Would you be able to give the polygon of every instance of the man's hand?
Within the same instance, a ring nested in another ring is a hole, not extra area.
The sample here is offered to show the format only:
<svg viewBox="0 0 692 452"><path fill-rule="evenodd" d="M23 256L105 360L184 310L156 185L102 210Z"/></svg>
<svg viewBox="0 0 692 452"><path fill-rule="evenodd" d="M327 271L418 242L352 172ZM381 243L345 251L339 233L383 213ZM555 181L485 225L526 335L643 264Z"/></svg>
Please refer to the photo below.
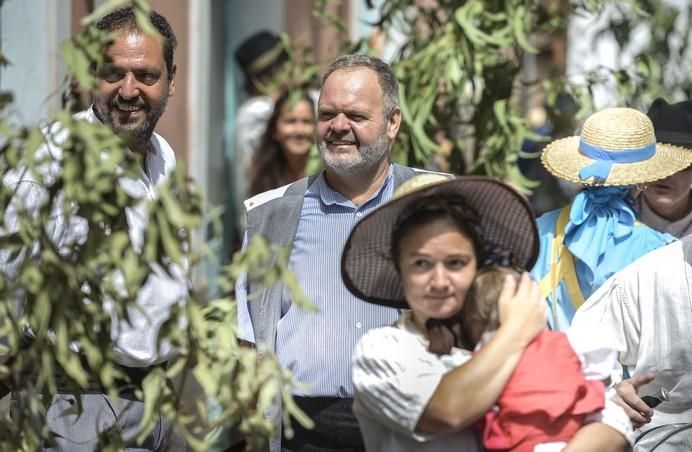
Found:
<svg viewBox="0 0 692 452"><path fill-rule="evenodd" d="M517 285L516 279L509 275L505 277L498 302L500 323L500 329L509 329L518 343L523 347L527 346L532 340L546 328L547 322L546 304L540 293L539 285L532 279L528 273L524 271Z"/></svg>
<svg viewBox="0 0 692 452"><path fill-rule="evenodd" d="M635 429L639 428L645 424L650 422L653 415L653 409L648 406L638 395L638 391L641 386L649 383L655 379L653 372L639 376L624 380L615 386L616 391L619 397L613 400L623 407L630 418Z"/></svg>

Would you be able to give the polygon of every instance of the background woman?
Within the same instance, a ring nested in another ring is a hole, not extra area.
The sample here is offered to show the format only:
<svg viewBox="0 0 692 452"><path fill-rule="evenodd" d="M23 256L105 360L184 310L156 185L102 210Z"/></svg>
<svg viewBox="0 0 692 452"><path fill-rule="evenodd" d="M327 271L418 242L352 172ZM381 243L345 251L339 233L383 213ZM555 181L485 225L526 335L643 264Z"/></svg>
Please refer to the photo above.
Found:
<svg viewBox="0 0 692 452"><path fill-rule="evenodd" d="M302 91L298 97L289 92L285 93L276 101L273 112L268 122L267 127L253 155L251 170L251 177L248 196L250 196L279 187L299 179L304 176L311 148L314 142L315 115L313 102L306 92Z"/></svg>
<svg viewBox="0 0 692 452"><path fill-rule="evenodd" d="M367 449L381 451L419 450L424 451L460 450L469 451L482 449L471 425L484 416L500 394L527 346L546 326L546 312L537 286L524 272L518 285L510 277L504 282L499 301L500 328L474 357L457 345L447 355L439 356L428 351L430 336L426 325L429 320L457 318L478 269L490 259L496 263L526 269L536 260L538 238L533 216L525 200L505 185L483 177L467 177L441 183L435 174L415 177L401 186L394 200L363 219L354 229L345 247L342 259L342 273L346 287L367 302L404 309L397 325L372 330L363 337L354 354L353 378L355 390L354 410L359 421ZM621 450L627 445L624 436L598 421L581 428L568 447L576 443L585 450Z"/></svg>

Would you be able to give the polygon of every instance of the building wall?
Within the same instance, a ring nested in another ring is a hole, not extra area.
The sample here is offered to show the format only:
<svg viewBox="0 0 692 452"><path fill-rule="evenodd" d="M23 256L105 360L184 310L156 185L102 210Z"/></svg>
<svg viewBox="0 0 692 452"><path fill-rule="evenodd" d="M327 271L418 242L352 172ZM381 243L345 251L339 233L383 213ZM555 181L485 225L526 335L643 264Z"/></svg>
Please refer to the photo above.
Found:
<svg viewBox="0 0 692 452"><path fill-rule="evenodd" d="M190 34L188 18L189 14L189 0L149 0L151 7L164 16L168 20L176 35L178 44L175 54L175 61L178 68L175 80L176 92L169 100L165 113L160 120L157 126L157 132L164 136L176 153L178 159L189 160L192 156L192 152L189 147L188 94L189 88L188 83L189 71L193 69L189 67L189 50Z"/></svg>
<svg viewBox="0 0 692 452"><path fill-rule="evenodd" d="M12 112L17 120L22 124L36 123L48 119L61 106L60 92L65 79L65 66L60 54L59 44L69 36L70 24L70 7L69 0L54 0L47 2L43 0L11 0L3 3L0 13L0 48L11 64L0 70L0 90L9 90L14 93L15 101Z"/></svg>
<svg viewBox="0 0 692 452"><path fill-rule="evenodd" d="M284 29L296 47L310 46L313 50L316 61L327 64L339 55L341 46L349 39L349 31L340 32L333 26L313 16L314 0L291 0L291 8L286 9L284 16ZM340 18L348 30L350 24L351 10L351 2L327 2L325 7L326 13Z"/></svg>

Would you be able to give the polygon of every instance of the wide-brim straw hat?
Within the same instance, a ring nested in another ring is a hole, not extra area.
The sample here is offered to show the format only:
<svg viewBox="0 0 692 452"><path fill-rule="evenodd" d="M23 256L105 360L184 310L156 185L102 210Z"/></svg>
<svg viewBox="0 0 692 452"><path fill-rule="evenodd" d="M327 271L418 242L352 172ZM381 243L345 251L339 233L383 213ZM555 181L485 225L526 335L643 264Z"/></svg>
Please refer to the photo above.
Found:
<svg viewBox="0 0 692 452"><path fill-rule="evenodd" d="M566 180L586 185L619 186L641 184L663 179L684 169L692 163L692 153L682 147L656 142L652 121L644 114L631 108L611 108L592 114L586 121L580 136L574 136L554 141L547 145L541 156L542 163L553 175Z"/></svg>
<svg viewBox="0 0 692 452"><path fill-rule="evenodd" d="M463 176L453 179L434 173L415 176L404 183L398 188L392 200L363 218L353 229L344 247L341 264L342 278L348 290L357 297L374 304L403 309L408 308L403 291L401 279L391 255L392 237L394 229L402 214L410 214L407 210L414 204L419 205L428 199L432 202L449 200L469 210L477 220L476 230L487 251L505 257L505 264L526 270L532 267L537 257L539 240L533 213L525 198L507 185L484 176Z"/></svg>

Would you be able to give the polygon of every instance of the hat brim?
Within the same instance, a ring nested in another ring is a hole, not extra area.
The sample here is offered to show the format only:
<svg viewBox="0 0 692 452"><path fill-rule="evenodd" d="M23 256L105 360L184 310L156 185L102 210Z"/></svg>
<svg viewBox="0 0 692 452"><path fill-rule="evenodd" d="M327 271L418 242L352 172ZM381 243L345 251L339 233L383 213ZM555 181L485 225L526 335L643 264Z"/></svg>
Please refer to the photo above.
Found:
<svg viewBox="0 0 692 452"><path fill-rule="evenodd" d="M528 269L534 265L539 250L538 237L534 215L526 199L507 185L489 178L480 176L462 176L456 179L431 185L392 200L362 219L353 229L342 252L341 266L342 278L348 290L357 297L374 304L403 309L409 308L404 296L401 279L391 256L391 249L393 229L400 216L413 202L417 202L423 198L443 196L458 199L475 212L480 220L478 230L484 243L509 255L512 266Z"/></svg>
<svg viewBox="0 0 692 452"><path fill-rule="evenodd" d="M656 130L656 135L657 141L661 143L665 143L669 145L674 146L685 148L687 152L692 152L692 134L681 132L661 130Z"/></svg>
<svg viewBox="0 0 692 452"><path fill-rule="evenodd" d="M541 161L548 171L559 178L585 185L614 186L632 185L651 182L666 178L688 167L692 162L692 152L682 147L657 142L655 154L650 158L641 162L623 163L614 163L606 180L601 182L592 178L583 181L579 176L579 171L596 161L583 155L579 151L579 136L573 136L554 141L546 146L541 156Z"/></svg>

